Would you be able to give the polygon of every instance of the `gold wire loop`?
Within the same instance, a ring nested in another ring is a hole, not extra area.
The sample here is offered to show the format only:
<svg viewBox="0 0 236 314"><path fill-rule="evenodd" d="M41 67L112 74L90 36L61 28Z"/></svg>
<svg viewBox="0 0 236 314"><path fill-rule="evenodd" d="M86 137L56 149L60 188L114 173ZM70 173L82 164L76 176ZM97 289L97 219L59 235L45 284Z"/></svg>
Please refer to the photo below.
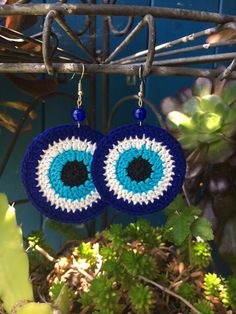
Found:
<svg viewBox="0 0 236 314"><path fill-rule="evenodd" d="M143 102L144 90L144 82L142 74L142 64L139 69L139 75L140 83L138 95L138 106L141 107L143 106Z"/></svg>
<svg viewBox="0 0 236 314"><path fill-rule="evenodd" d="M77 106L78 108L82 106L82 98L83 94L82 83L83 75L84 77L85 67L83 63L82 66L82 71L81 76L78 83L78 93Z"/></svg>

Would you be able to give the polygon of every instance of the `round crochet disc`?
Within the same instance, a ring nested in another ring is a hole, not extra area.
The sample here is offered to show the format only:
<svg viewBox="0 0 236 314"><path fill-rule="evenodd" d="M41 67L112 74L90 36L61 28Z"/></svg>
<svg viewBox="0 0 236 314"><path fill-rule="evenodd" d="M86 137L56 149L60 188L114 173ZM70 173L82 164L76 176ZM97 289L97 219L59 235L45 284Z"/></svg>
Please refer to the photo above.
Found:
<svg viewBox="0 0 236 314"><path fill-rule="evenodd" d="M87 220L99 214L104 208L106 204L101 198L93 182L91 174L91 165L94 152L98 142L104 135L86 126L68 125L64 125L53 128L47 130L34 139L34 140L28 149L22 164L22 180L29 198L33 204L37 209L48 217L63 222L70 222L79 223Z"/></svg>
<svg viewBox="0 0 236 314"><path fill-rule="evenodd" d="M133 214L147 214L164 208L174 199L181 189L183 182L186 168L184 155L181 147L174 137L164 130L155 126L145 125L141 126L137 125L129 125L117 129L111 132L100 141L94 155L92 165L92 174L95 185L101 196L117 209Z"/></svg>

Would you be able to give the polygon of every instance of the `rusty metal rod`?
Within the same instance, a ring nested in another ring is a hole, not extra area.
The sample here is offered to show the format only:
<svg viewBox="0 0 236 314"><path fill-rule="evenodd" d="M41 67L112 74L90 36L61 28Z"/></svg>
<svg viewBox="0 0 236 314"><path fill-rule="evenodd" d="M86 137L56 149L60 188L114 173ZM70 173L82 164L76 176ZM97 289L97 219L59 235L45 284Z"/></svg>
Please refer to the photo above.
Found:
<svg viewBox="0 0 236 314"><path fill-rule="evenodd" d="M11 42L12 41L15 45L19 45L25 42L31 43L34 45L38 45L40 48L42 45L42 41L39 40L34 38L34 35L30 37L30 36L25 35L20 32L0 26L0 34L4 35L5 36L4 38ZM82 59L78 57L77 57L71 53L67 52L60 48L57 48L56 52L62 56L76 60L79 62L84 62L86 61ZM14 40L12 37L13 37L16 39L21 39L21 41L14 42ZM5 35L9 36L9 38L8 39Z"/></svg>
<svg viewBox="0 0 236 314"><path fill-rule="evenodd" d="M197 45L189 47L172 50L154 54L154 58L160 58L164 57L169 56L180 54L187 53L200 50L207 50L216 47L229 46L236 45L236 40L232 40L228 41L224 41L216 43L208 44ZM146 58L145 56L141 56L143 57L132 58L132 59L121 62L118 64L127 64L140 62L144 62ZM117 62L113 63L116 64L117 64Z"/></svg>
<svg viewBox="0 0 236 314"><path fill-rule="evenodd" d="M95 59L90 53L88 49L84 46L82 42L76 34L67 24L60 15L61 14L56 13L55 18L56 21L64 31L73 41L82 51L84 51L89 58L90 60L95 61ZM89 24L88 22L88 26L89 28Z"/></svg>
<svg viewBox="0 0 236 314"><path fill-rule="evenodd" d="M210 63L222 61L232 60L235 56L235 52L231 53L227 53L215 54L199 56L192 57L178 58L164 60L158 61L153 62L153 65L161 66L184 65L201 64L206 63Z"/></svg>
<svg viewBox="0 0 236 314"><path fill-rule="evenodd" d="M109 63L124 47L128 45L137 34L142 30L145 25L148 25L148 53L146 57L146 62L143 71L143 75L145 76L149 74L152 64L154 58L155 48L155 41L156 37L155 24L153 17L150 15L146 15L138 24L128 35L121 43L109 56L105 61L105 63Z"/></svg>
<svg viewBox="0 0 236 314"><path fill-rule="evenodd" d="M236 16L224 15L212 12L194 11L189 10L160 7L137 6L123 5L113 5L101 4L97 5L91 4L75 4L59 3L51 4L48 3L44 4L35 4L1 5L0 8L0 16L17 15L46 15L49 11L53 10L57 10L63 14L91 15L124 16L144 16L148 14L153 15L153 17L164 18L180 19L185 20L190 20L213 23L224 23L234 21L236 21Z"/></svg>
<svg viewBox="0 0 236 314"><path fill-rule="evenodd" d="M206 69L201 69L185 67L152 66L150 73L150 75L167 76L182 76L205 77L214 78L221 74L220 70ZM86 73L100 73L115 74L134 75L138 76L140 64L124 65L90 64L86 64ZM42 63L0 63L0 73L47 73L46 66ZM54 70L58 73L82 73L82 65L78 63L53 63ZM234 71L229 78L236 79L236 71Z"/></svg>
<svg viewBox="0 0 236 314"><path fill-rule="evenodd" d="M119 30L113 25L112 21L112 17L110 16L107 17L107 18L110 32L116 36L122 36L126 34L130 31L131 28L133 23L134 17L130 16L129 18L128 16L128 21L126 25L123 29Z"/></svg>
<svg viewBox="0 0 236 314"><path fill-rule="evenodd" d="M217 27L213 27L198 32L189 34L179 38L172 41L167 42L156 46L155 48L155 52L171 48L179 44L187 43L188 42L193 41L198 38L205 36L208 36L213 33L217 30ZM132 59L138 58L143 56L144 57L148 54L148 50L147 49L142 51L136 52L136 53L118 60L110 62L113 63L120 63L125 61L129 61Z"/></svg>

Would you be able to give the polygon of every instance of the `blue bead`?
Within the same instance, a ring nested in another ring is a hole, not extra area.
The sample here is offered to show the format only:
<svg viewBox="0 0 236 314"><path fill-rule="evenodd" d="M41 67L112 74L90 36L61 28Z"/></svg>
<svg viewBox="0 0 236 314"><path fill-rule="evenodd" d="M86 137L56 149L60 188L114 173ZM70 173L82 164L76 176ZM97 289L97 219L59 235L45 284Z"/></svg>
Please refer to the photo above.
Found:
<svg viewBox="0 0 236 314"><path fill-rule="evenodd" d="M86 111L85 113L84 109L80 108L75 108L77 109L73 109L71 113L71 115L72 119L76 122L80 122L85 120L86 116Z"/></svg>
<svg viewBox="0 0 236 314"><path fill-rule="evenodd" d="M136 120L141 121L142 121L146 118L147 112L145 108L141 107L141 108L139 107L137 108L133 111L133 116Z"/></svg>

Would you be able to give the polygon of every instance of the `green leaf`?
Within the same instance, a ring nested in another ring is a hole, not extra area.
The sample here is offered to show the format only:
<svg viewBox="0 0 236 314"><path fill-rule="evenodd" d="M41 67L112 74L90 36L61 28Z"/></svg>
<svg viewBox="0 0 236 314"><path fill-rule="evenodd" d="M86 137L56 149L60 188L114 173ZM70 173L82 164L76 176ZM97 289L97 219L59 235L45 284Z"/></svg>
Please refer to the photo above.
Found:
<svg viewBox="0 0 236 314"><path fill-rule="evenodd" d="M167 116L167 125L172 129L176 129L181 125L183 125L191 129L192 127L191 122L190 124L191 119L186 115L178 111L171 111Z"/></svg>
<svg viewBox="0 0 236 314"><path fill-rule="evenodd" d="M236 82L234 81L230 81L226 83L222 92L221 97L223 101L226 105L231 105L236 99Z"/></svg>
<svg viewBox="0 0 236 314"><path fill-rule="evenodd" d="M225 120L226 116L227 117L230 110L230 107L229 107L222 103L218 103L215 107L214 113L215 113L219 115Z"/></svg>
<svg viewBox="0 0 236 314"><path fill-rule="evenodd" d="M199 134L198 139L200 143L205 143L210 144L214 142L218 141L222 139L222 135L217 132L213 132L215 133L205 133L205 134L203 133Z"/></svg>
<svg viewBox="0 0 236 314"><path fill-rule="evenodd" d="M208 162L212 164L222 163L226 161L234 152L235 151L235 147L233 144L229 143L222 139L221 141L218 141L214 143L210 144L209 149L207 155Z"/></svg>
<svg viewBox="0 0 236 314"><path fill-rule="evenodd" d="M212 88L212 82L211 80L207 78L199 77L194 83L192 90L193 90L193 94L197 96L203 97L203 96L211 94Z"/></svg>
<svg viewBox="0 0 236 314"><path fill-rule="evenodd" d="M226 112L224 120L224 124L220 131L226 136L229 137L233 136L236 132L236 108L231 108L227 111L229 112Z"/></svg>
<svg viewBox="0 0 236 314"><path fill-rule="evenodd" d="M29 280L29 263L27 254L23 251L23 245L22 232L21 228L17 225L15 211L14 207L8 205L8 203L6 195L0 193L0 246L1 250L0 259L0 297L4 304L4 307L8 313L10 313L14 305L21 300L26 300L33 301L33 291L32 286Z"/></svg>
<svg viewBox="0 0 236 314"><path fill-rule="evenodd" d="M222 102L222 98L216 95L207 95L203 97L202 96L200 103L200 108L203 112L207 112L214 113L216 109L217 104L223 103Z"/></svg>
<svg viewBox="0 0 236 314"><path fill-rule="evenodd" d="M185 200L181 194L178 194L177 196L169 206L164 209L165 214L168 216L176 212L177 210L177 212L182 210L186 207L186 203Z"/></svg>
<svg viewBox="0 0 236 314"><path fill-rule="evenodd" d="M54 303L55 307L59 309L61 314L66 314L70 313L70 309L72 304L73 296L72 290L65 284L64 284L57 298Z"/></svg>
<svg viewBox="0 0 236 314"><path fill-rule="evenodd" d="M207 134L212 133L220 129L222 125L223 121L222 115L209 112L204 112L206 113L195 113L192 118L196 125L196 128L197 132L201 133L205 133Z"/></svg>
<svg viewBox="0 0 236 314"><path fill-rule="evenodd" d="M191 208L185 208L183 211L179 212L168 217L166 224L166 237L169 241L175 243L173 244L179 245L183 244L183 243L191 233L190 228L190 227L194 220L193 210L192 212Z"/></svg>
<svg viewBox="0 0 236 314"><path fill-rule="evenodd" d="M178 139L178 140L184 149L188 150L193 149L199 146L199 136L198 134L189 132L190 133L181 134Z"/></svg>
<svg viewBox="0 0 236 314"><path fill-rule="evenodd" d="M38 314L53 314L53 310L50 304L48 303L37 303L31 302L22 306L18 306L20 307L14 311L17 314L33 314L31 313Z"/></svg>
<svg viewBox="0 0 236 314"><path fill-rule="evenodd" d="M199 109L199 105L200 101L198 97L192 97L184 103L182 109L183 107L183 112L190 115L198 111Z"/></svg>
<svg viewBox="0 0 236 314"><path fill-rule="evenodd" d="M205 218L201 217L194 221L191 227L191 231L194 236L197 237L201 237L202 239L207 241L215 239L214 238L214 237L211 225L209 221Z"/></svg>

